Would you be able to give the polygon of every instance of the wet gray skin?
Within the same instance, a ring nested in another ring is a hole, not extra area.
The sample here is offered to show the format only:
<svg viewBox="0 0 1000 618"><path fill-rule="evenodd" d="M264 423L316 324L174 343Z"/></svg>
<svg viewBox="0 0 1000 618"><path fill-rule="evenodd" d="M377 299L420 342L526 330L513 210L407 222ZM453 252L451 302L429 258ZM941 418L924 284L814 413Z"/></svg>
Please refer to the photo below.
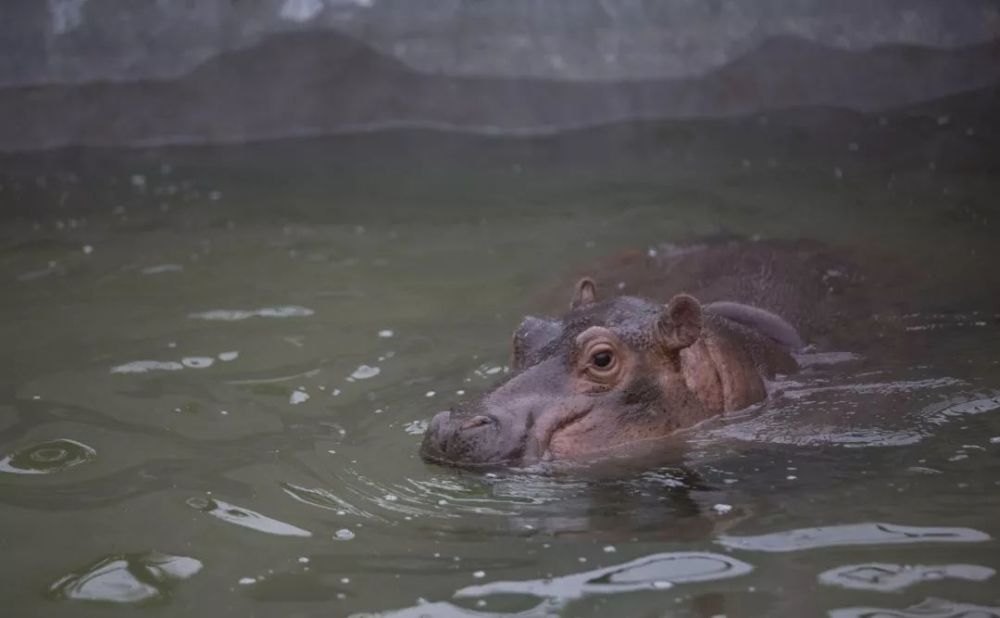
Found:
<svg viewBox="0 0 1000 618"><path fill-rule="evenodd" d="M765 397L762 375L773 375L777 367L788 373L796 368L787 351L802 345L794 328L772 313L735 303L725 303L704 313L695 298L682 293L665 306L636 297L622 297L596 302L594 283L585 278L579 285L569 312L559 320L527 317L513 335L512 375L476 401L435 415L420 447L422 456L429 461L464 466L526 465L542 461L591 459L628 447L644 445L727 410L744 407Z"/></svg>

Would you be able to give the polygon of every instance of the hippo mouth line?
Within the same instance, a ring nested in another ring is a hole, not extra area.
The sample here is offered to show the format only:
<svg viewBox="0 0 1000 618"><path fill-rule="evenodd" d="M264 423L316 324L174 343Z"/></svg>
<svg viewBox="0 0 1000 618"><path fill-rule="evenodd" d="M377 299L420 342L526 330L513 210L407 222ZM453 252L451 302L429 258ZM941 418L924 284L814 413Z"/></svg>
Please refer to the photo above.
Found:
<svg viewBox="0 0 1000 618"><path fill-rule="evenodd" d="M585 419L593 410L595 406L589 406L557 420L544 433L542 439L539 440L539 444L542 449L539 458L542 461L550 461L554 458L550 449L552 441L561 433Z"/></svg>

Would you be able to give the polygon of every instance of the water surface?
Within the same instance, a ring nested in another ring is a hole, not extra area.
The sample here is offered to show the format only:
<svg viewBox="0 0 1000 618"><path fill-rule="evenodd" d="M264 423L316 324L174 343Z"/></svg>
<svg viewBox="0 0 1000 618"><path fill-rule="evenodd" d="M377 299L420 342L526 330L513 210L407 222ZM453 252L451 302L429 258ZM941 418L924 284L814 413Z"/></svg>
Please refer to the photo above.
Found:
<svg viewBox="0 0 1000 618"><path fill-rule="evenodd" d="M897 117L852 117L837 131L804 130L798 117L607 129L533 140L493 140L428 133L390 133L212 149L74 151L5 157L0 267L5 291L0 307L0 541L4 551L0 593L11 615L110 616L133 604L149 615L326 616L378 613L395 616L717 616L797 615L1000 616L1000 335L996 253L997 133L987 117L908 112ZM557 286L569 288L576 273L618 252L722 234L815 239L906 262L908 310L899 319L902 339L857 350L814 350L770 402L689 434L682 456L647 468L616 463L588 468L467 472L425 464L416 456L421 433L432 414L485 389L507 371L509 333L526 311L538 311Z"/></svg>

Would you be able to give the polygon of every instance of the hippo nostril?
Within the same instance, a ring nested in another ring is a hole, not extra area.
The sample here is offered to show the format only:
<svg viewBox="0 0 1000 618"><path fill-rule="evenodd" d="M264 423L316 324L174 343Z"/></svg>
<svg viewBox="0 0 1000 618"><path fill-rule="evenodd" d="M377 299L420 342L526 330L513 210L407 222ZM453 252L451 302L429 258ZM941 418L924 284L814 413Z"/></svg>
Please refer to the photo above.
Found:
<svg viewBox="0 0 1000 618"><path fill-rule="evenodd" d="M491 417L483 415L476 415L463 422L459 428L461 430L467 430L483 426L494 422Z"/></svg>

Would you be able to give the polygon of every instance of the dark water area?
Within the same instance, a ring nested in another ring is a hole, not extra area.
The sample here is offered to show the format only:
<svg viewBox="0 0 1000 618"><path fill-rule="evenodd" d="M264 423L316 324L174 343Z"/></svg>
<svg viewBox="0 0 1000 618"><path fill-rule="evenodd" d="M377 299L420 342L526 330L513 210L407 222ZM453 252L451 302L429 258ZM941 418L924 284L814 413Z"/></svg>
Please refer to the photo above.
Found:
<svg viewBox="0 0 1000 618"><path fill-rule="evenodd" d="M231 146L142 149L74 149L0 156L0 277L5 282L0 314L4 352L0 359L0 593L11 616L112 616L133 605L146 615L333 616L719 616L1000 616L1000 280L997 248L1000 141L996 88L878 114L812 107L733 119L630 123L522 139L401 130ZM805 239L824 242L873 272L893 273L872 281L898 334L845 349L810 349L800 359L804 371L781 380L768 402L665 441L663 460L519 470L463 471L427 464L416 453L430 416L486 389L507 373L510 333L525 313L550 310L582 272L600 273L602 286L616 290L615 255L655 256L668 246L733 236L749 239Z"/></svg>

